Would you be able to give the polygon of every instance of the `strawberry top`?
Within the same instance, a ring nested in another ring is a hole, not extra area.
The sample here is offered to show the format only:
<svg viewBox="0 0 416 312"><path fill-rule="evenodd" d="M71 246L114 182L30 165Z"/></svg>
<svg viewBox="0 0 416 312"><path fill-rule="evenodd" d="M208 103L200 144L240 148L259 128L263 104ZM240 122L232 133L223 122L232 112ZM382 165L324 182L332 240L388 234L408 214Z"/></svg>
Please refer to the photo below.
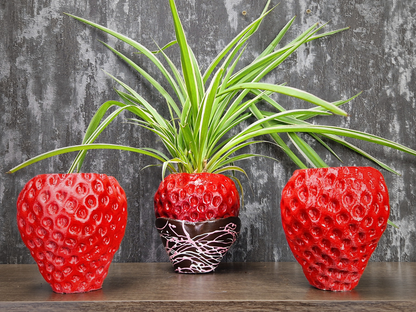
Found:
<svg viewBox="0 0 416 312"><path fill-rule="evenodd" d="M157 218L162 217L194 222L210 220L229 217L233 216L238 217L240 205L239 195L234 182L229 178L221 174L201 173L188 174L188 173L170 174L165 178L160 185L154 197L154 202L155 214Z"/></svg>

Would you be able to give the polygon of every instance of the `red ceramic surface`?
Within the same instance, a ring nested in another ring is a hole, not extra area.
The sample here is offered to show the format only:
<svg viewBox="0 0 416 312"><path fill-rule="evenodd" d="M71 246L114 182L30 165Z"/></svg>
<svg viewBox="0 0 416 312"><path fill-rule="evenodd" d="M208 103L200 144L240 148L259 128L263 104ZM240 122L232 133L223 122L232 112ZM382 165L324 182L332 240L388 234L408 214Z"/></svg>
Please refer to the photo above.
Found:
<svg viewBox="0 0 416 312"><path fill-rule="evenodd" d="M382 175L378 170L370 167L340 167L297 170L290 179L282 192L281 207L282 224L290 247L296 259L302 266L306 277L311 285L320 289L338 291L351 290L357 285L371 255L375 249L386 227L390 211L388 190Z"/></svg>
<svg viewBox="0 0 416 312"><path fill-rule="evenodd" d="M154 197L154 206L156 218L166 218L196 222L211 220L230 217L238 217L240 207L239 194L233 181L229 178L221 174L203 173L181 173L168 175L161 183Z"/></svg>
<svg viewBox="0 0 416 312"><path fill-rule="evenodd" d="M118 249L124 235L127 218L127 202L125 194L115 178L101 174L89 173L87 174L45 174L34 177L25 186L18 197L17 206L17 223L23 241L38 265L40 272L56 293L70 293L85 292L101 288L114 254Z"/></svg>

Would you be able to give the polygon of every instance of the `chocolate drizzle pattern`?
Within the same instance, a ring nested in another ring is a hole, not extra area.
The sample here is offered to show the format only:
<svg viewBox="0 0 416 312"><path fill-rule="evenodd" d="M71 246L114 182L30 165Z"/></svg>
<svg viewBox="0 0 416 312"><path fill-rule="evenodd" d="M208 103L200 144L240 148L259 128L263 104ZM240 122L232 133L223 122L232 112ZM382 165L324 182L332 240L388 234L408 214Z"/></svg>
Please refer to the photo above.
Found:
<svg viewBox="0 0 416 312"><path fill-rule="evenodd" d="M181 273L206 273L214 271L224 256L237 239L240 229L240 219L237 217L232 217L221 219L194 223L190 222L165 218L158 218L156 221L156 226L170 260L174 267L176 272Z"/></svg>

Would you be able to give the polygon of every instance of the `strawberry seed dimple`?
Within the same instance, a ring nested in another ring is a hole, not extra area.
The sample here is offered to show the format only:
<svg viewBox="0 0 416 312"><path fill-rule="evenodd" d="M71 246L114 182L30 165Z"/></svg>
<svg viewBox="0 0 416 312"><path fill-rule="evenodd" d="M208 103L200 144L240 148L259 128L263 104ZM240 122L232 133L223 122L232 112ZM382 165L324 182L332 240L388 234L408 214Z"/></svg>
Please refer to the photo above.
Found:
<svg viewBox="0 0 416 312"><path fill-rule="evenodd" d="M205 211L205 206L204 205L200 205L197 207L197 211L200 213L204 213Z"/></svg>
<svg viewBox="0 0 416 312"><path fill-rule="evenodd" d="M366 226L364 227L368 227L372 226L374 221L372 217L370 216L368 216L365 220L364 225Z"/></svg>
<svg viewBox="0 0 416 312"><path fill-rule="evenodd" d="M348 222L349 221L349 217L348 214L344 213L341 213L336 215L336 219L337 223L341 225L342 224L344 224Z"/></svg>
<svg viewBox="0 0 416 312"><path fill-rule="evenodd" d="M48 211L49 215L53 215L52 216L57 214L59 210L58 204L57 206L55 203L52 203L47 206L47 213Z"/></svg>
<svg viewBox="0 0 416 312"><path fill-rule="evenodd" d="M91 209L96 208L97 204L97 200L95 196L91 195L90 195L86 197L85 201L85 205L89 208Z"/></svg>
<svg viewBox="0 0 416 312"><path fill-rule="evenodd" d="M198 198L194 196L191 196L190 199L190 204L193 206L197 206L199 201L198 202Z"/></svg>
<svg viewBox="0 0 416 312"><path fill-rule="evenodd" d="M311 233L314 237L318 238L320 237L322 233L321 229L317 227L313 227L311 230Z"/></svg>
<svg viewBox="0 0 416 312"><path fill-rule="evenodd" d="M213 196L211 192L208 192L204 194L203 198L203 202L208 205L211 204L212 198Z"/></svg>
<svg viewBox="0 0 416 312"><path fill-rule="evenodd" d="M202 195L204 193L205 189L206 188L202 185L201 185L196 188L196 192L198 195Z"/></svg>
<svg viewBox="0 0 416 312"><path fill-rule="evenodd" d="M67 227L69 223L69 219L65 216L61 216L57 218L56 223L58 227L63 228Z"/></svg>
<svg viewBox="0 0 416 312"><path fill-rule="evenodd" d="M351 194L345 194L343 198L343 202L345 206L351 206L353 204L354 200L354 196Z"/></svg>
<svg viewBox="0 0 416 312"><path fill-rule="evenodd" d="M86 194L87 192L87 186L83 183L79 183L75 188L76 193L81 196Z"/></svg>
<svg viewBox="0 0 416 312"><path fill-rule="evenodd" d="M100 202L102 206L107 206L109 204L110 200L111 199L107 196L103 196L100 198Z"/></svg>
<svg viewBox="0 0 416 312"><path fill-rule="evenodd" d="M360 221L363 219L366 212L365 208L359 204L352 209L352 215L355 220Z"/></svg>
<svg viewBox="0 0 416 312"><path fill-rule="evenodd" d="M169 191L173 189L174 189L175 185L176 184L172 181L169 181L167 185L168 186L166 186Z"/></svg>
<svg viewBox="0 0 416 312"><path fill-rule="evenodd" d="M304 223L308 221L308 216L305 210L301 210L303 211L300 211L299 216L299 221L302 223Z"/></svg>
<svg viewBox="0 0 416 312"><path fill-rule="evenodd" d="M221 204L222 200L223 199L219 196L216 196L214 197L212 202L215 207L217 207Z"/></svg>
<svg viewBox="0 0 416 312"><path fill-rule="evenodd" d="M30 236L33 232L33 230L34 230L32 226L28 225L26 227L26 234Z"/></svg>
<svg viewBox="0 0 416 312"><path fill-rule="evenodd" d="M34 189L30 189L28 193L28 198L30 198L31 199L35 197L35 195L36 191Z"/></svg>
<svg viewBox="0 0 416 312"><path fill-rule="evenodd" d="M304 182L305 178L306 177L302 174L299 174L297 178L295 180L295 184L296 188L298 188L302 186Z"/></svg>
<svg viewBox="0 0 416 312"><path fill-rule="evenodd" d="M29 207L27 203L23 203L21 206L21 208L22 212L26 212L27 211Z"/></svg>
<svg viewBox="0 0 416 312"><path fill-rule="evenodd" d="M179 197L177 193L175 192L174 192L170 194L170 199L172 203L176 203L177 202Z"/></svg>
<svg viewBox="0 0 416 312"><path fill-rule="evenodd" d="M70 247L73 248L77 243L76 239L72 238L67 239L65 240L65 244Z"/></svg>
<svg viewBox="0 0 416 312"><path fill-rule="evenodd" d="M43 186L43 181L41 179L37 179L39 180L36 180L35 185L35 187L39 190L41 190Z"/></svg>
<svg viewBox="0 0 416 312"><path fill-rule="evenodd" d="M93 184L93 187L96 192L100 193L104 191L104 187L102 183L102 182L97 180L97 182L96 180Z"/></svg>
<svg viewBox="0 0 416 312"><path fill-rule="evenodd" d="M34 212L36 216L40 216L42 214L42 210L43 210L41 205L39 203L35 203L33 206L33 212Z"/></svg>
<svg viewBox="0 0 416 312"><path fill-rule="evenodd" d="M298 195L299 200L305 203L307 202L308 192L306 188L303 188L299 190Z"/></svg>
<svg viewBox="0 0 416 312"><path fill-rule="evenodd" d="M42 239L38 238L37 236L34 240L35 244L38 248L42 246L43 246L43 242Z"/></svg>
<svg viewBox="0 0 416 312"><path fill-rule="evenodd" d="M308 213L308 215L312 222L317 222L319 220L320 216L320 212L319 210L315 208L312 208L307 211Z"/></svg>
<svg viewBox="0 0 416 312"><path fill-rule="evenodd" d="M27 218L28 221L33 224L36 220L36 217L34 213L30 212L29 211Z"/></svg>
<svg viewBox="0 0 416 312"><path fill-rule="evenodd" d="M379 227L383 225L385 221L385 220L383 217L379 217L378 220L378 225Z"/></svg>
<svg viewBox="0 0 416 312"><path fill-rule="evenodd" d="M69 228L69 230L70 234L74 235L78 235L81 231L81 230L79 226L74 224L75 225L71 225Z"/></svg>
<svg viewBox="0 0 416 312"><path fill-rule="evenodd" d="M331 212L335 213L335 214L340 212L341 208L341 206L338 201L339 200L333 199L332 199L329 205L329 209L327 209Z"/></svg>
<svg viewBox="0 0 416 312"><path fill-rule="evenodd" d="M82 219L86 219L88 216L89 215L87 209L82 207L80 208L79 208L76 214L78 218Z"/></svg>
<svg viewBox="0 0 416 312"><path fill-rule="evenodd" d="M44 218L42 221L42 225L47 229L53 229L53 223L52 219L48 218Z"/></svg>
<svg viewBox="0 0 416 312"><path fill-rule="evenodd" d="M19 227L23 229L25 227L26 223L24 219L22 218L20 218L18 223Z"/></svg>
<svg viewBox="0 0 416 312"><path fill-rule="evenodd" d="M49 191L45 191L41 193L39 197L42 202L45 203L49 200L50 196L50 195Z"/></svg>
<svg viewBox="0 0 416 312"><path fill-rule="evenodd" d="M48 233L48 231L47 231L42 227L38 227L36 231L37 235L41 238L44 238Z"/></svg>

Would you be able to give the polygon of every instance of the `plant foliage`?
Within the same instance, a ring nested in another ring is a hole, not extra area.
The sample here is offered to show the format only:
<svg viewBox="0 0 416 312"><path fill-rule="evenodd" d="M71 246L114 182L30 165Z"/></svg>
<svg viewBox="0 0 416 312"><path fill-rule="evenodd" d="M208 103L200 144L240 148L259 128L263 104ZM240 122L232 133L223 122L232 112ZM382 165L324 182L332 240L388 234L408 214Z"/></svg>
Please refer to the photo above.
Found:
<svg viewBox="0 0 416 312"><path fill-rule="evenodd" d="M338 115L347 116L346 112L340 107L354 98L331 103L307 92L281 84L264 83L263 78L281 64L301 46L308 42L343 31L348 28L319 33L325 25L315 24L287 44L282 44L282 40L294 22L294 17L289 21L265 50L249 64L237 71L236 67L249 39L258 29L262 21L274 8L269 10L269 0L260 16L239 33L212 61L205 73L201 72L196 58L187 41L174 0L169 0L175 30L176 40L155 53L136 41L110 29L77 16L68 15L84 23L102 31L124 42L149 59L159 69L160 77L153 77L125 54L104 43L113 52L146 79L164 99L170 113L169 118L162 117L158 108L153 106L125 82L109 74L121 88L117 91L120 101L109 101L101 105L91 120L81 145L67 147L51 151L33 158L12 169L12 172L45 158L67 152L79 151L69 171L80 171L86 152L91 149L115 149L132 151L150 156L161 162L164 174L166 169L172 172L204 172L221 173L228 170L245 171L234 163L259 155L241 152L244 147L261 142L257 137L269 134L274 141L300 168L315 167L327 167L326 163L307 142L300 137L298 133L308 133L337 157L325 141L332 141L341 144L370 159L393 173L393 169L351 143L347 142L344 137L362 140L386 146L415 155L416 151L389 140L359 131L339 127L311 124L308 120L319 115ZM158 135L166 148L165 153L151 148L138 148L121 145L94 143L100 134L121 112L126 110L135 115L130 121ZM272 93L281 94L308 102L313 106L308 109L286 109L271 98ZM171 45L179 45L181 69L177 68L172 60L163 51ZM161 78L166 80L173 91L171 95L159 82ZM281 133L287 133L293 150L289 146L281 137ZM265 103L270 107L269 111L260 110L258 106L260 102ZM240 129L237 134L230 135L231 129ZM163 57L168 68L158 58ZM253 122L249 121L252 116L256 117Z"/></svg>

